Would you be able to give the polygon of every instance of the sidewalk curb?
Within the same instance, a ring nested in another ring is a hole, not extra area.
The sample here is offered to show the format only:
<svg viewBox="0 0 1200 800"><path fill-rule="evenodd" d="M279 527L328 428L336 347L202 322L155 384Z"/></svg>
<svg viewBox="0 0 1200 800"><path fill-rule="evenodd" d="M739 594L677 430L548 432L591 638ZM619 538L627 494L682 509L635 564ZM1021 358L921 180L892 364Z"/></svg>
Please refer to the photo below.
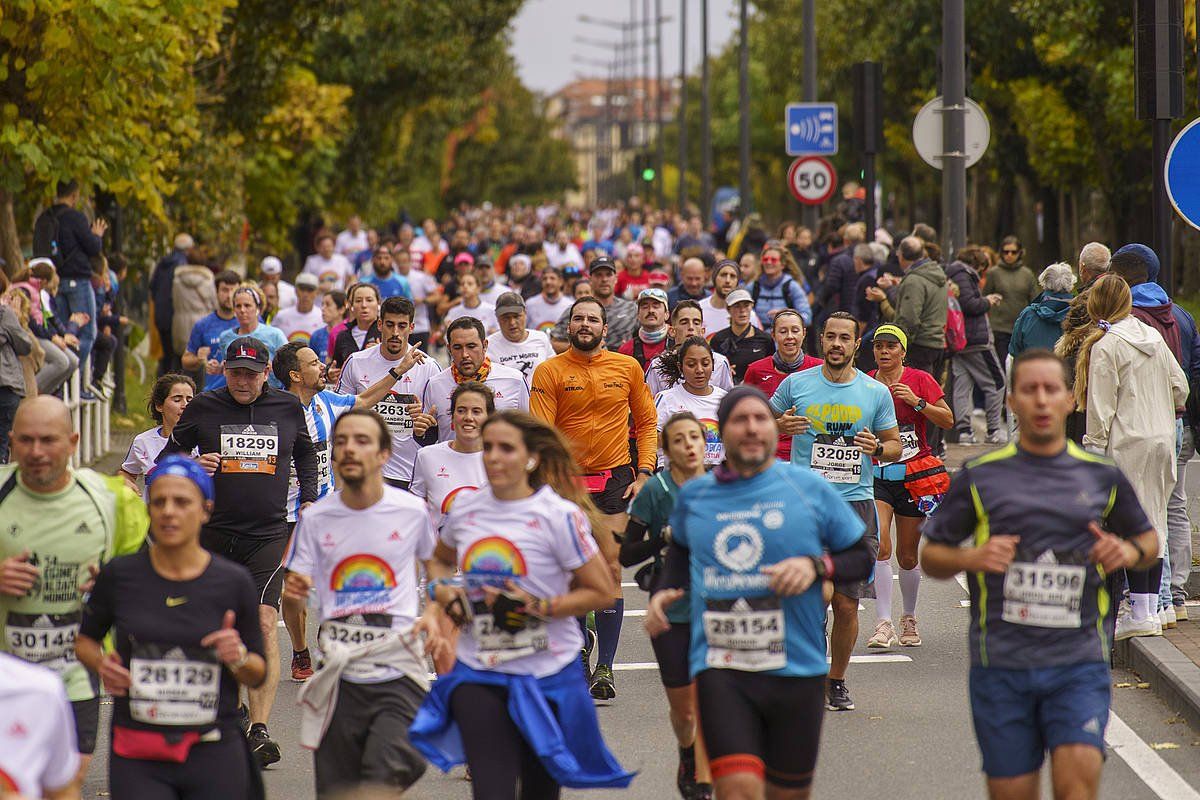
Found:
<svg viewBox="0 0 1200 800"><path fill-rule="evenodd" d="M1164 637L1134 637L1116 643L1114 650L1114 661L1136 672L1149 682L1153 691L1163 699L1169 707L1176 710L1196 730L1200 730L1200 668Z"/></svg>

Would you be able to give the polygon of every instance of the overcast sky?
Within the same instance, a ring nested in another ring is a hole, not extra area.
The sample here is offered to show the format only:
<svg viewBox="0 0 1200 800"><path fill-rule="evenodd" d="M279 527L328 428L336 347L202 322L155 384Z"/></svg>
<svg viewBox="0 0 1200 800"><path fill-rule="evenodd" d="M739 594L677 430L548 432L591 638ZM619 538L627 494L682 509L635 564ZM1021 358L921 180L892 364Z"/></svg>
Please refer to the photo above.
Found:
<svg viewBox="0 0 1200 800"><path fill-rule="evenodd" d="M578 21L580 14L622 22L630 19L630 2L636 3L638 19L642 17L643 0L528 0L514 22L512 49L524 83L531 88L548 94L583 76L605 77L606 72L603 66L575 62L576 57L599 61L610 61L613 54L602 48L576 42L576 37L617 42L622 32L616 29ZM709 0L709 54L716 54L736 33L736 0ZM664 75L674 76L678 74L680 46L679 33L680 0L661 0L663 16L672 18L663 24L664 49L663 57ZM697 67L700 57L699 0L688 0L687 14L689 71ZM651 49L650 70L654 71L654 53ZM655 4L652 0L649 4L652 15Z"/></svg>

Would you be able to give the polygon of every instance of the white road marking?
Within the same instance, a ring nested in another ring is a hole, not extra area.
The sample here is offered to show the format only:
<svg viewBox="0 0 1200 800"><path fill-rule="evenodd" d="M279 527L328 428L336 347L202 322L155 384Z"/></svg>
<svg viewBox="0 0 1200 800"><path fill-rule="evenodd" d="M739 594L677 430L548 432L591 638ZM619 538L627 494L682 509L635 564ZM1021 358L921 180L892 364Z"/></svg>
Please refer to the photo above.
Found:
<svg viewBox="0 0 1200 800"><path fill-rule="evenodd" d="M633 581L623 581L621 584L622 588L638 588L638 584Z"/></svg>
<svg viewBox="0 0 1200 800"><path fill-rule="evenodd" d="M1200 792L1191 786L1160 756L1152 749L1115 713L1111 712L1105 738L1107 743L1112 749L1161 800L1200 800Z"/></svg>
<svg viewBox="0 0 1200 800"><path fill-rule="evenodd" d="M969 589L967 583L967 579L965 573L959 573L955 575L955 580L957 581L964 591L969 593Z"/></svg>
<svg viewBox="0 0 1200 800"><path fill-rule="evenodd" d="M971 601L968 599L963 599L959 601L960 607L967 608L971 607Z"/></svg>
<svg viewBox="0 0 1200 800"><path fill-rule="evenodd" d="M880 654L876 655L851 655L851 663L860 664L883 663L911 663L912 659L908 656L897 654ZM632 662L623 664L614 664L613 671L656 671L660 668L656 662Z"/></svg>

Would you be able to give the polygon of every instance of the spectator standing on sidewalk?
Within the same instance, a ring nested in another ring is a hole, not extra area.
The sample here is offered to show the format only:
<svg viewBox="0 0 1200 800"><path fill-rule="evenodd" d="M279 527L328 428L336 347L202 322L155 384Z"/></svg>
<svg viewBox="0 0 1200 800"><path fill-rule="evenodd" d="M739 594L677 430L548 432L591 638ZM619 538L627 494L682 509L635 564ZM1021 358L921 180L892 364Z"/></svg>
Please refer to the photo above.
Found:
<svg viewBox="0 0 1200 800"><path fill-rule="evenodd" d="M189 234L181 232L174 239L172 251L157 262L151 275L149 287L153 310L152 319L162 344L162 353L157 372L159 376L180 370L182 351L174 350L172 337L173 301L172 292L175 270L179 267L188 263L188 252L195 247L195 242Z"/></svg>
<svg viewBox="0 0 1200 800"><path fill-rule="evenodd" d="M966 337L966 345L963 350L954 354L951 365L953 377L953 406L958 444L977 445L971 425L971 418L974 407L973 394L976 386L983 392L987 424L987 444L997 444L1006 441L1001 418L1005 389L1003 369L996 357L988 315L993 303L981 294L979 268L987 263L986 255L978 247L964 247L957 254L958 258L946 267L946 275L959 289L958 301L964 317Z"/></svg>
<svg viewBox="0 0 1200 800"><path fill-rule="evenodd" d="M925 244L916 236L909 236L901 240L898 250L898 259L904 275L899 284L895 302L894 323L903 330L908 338L907 359L908 365L929 373L940 382L945 350L945 329L948 305L946 291L946 275L941 266L927 256Z"/></svg>
<svg viewBox="0 0 1200 800"><path fill-rule="evenodd" d="M1002 364L1007 355L1009 343L1017 317L1035 298L1039 292L1035 275L1023 262L1024 251L1019 238L1009 235L1001 243L1001 262L988 273L988 300L993 306L990 317L995 340L995 351Z"/></svg>

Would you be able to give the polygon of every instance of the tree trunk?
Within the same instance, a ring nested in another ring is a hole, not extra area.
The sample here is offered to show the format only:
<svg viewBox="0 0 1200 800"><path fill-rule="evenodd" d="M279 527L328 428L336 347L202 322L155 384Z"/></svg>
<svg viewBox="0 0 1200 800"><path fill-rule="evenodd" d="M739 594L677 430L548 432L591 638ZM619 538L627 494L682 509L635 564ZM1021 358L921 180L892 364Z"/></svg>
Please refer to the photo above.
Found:
<svg viewBox="0 0 1200 800"><path fill-rule="evenodd" d="M15 218L13 195L7 190L0 186L0 256L8 263L4 270L10 278L24 266Z"/></svg>

